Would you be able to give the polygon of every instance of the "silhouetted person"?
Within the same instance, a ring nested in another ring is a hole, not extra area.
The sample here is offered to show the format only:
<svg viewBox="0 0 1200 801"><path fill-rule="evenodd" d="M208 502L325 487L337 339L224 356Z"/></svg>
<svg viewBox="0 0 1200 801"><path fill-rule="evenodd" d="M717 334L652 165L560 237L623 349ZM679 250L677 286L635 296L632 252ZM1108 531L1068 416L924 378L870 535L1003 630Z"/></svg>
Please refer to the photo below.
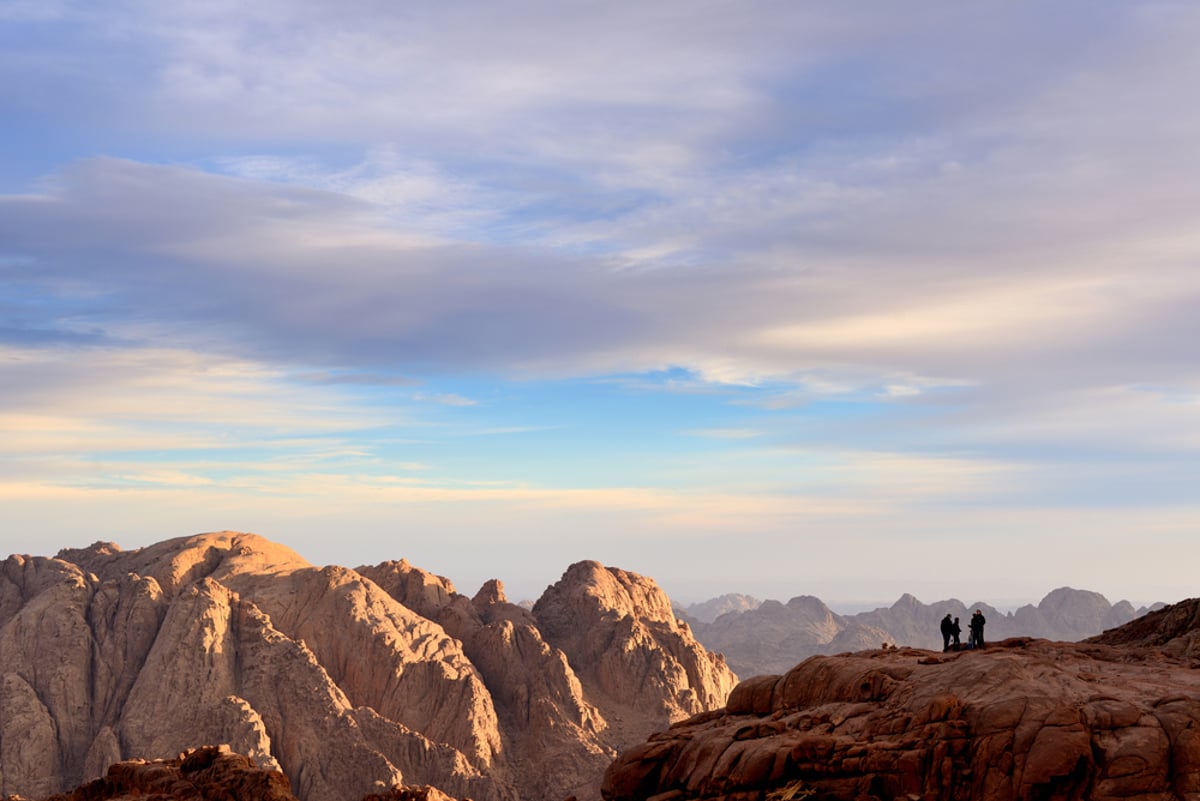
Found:
<svg viewBox="0 0 1200 801"><path fill-rule="evenodd" d="M986 621L980 610L976 610L973 615L969 623L969 627L971 632L971 643L974 648L984 648L984 628Z"/></svg>
<svg viewBox="0 0 1200 801"><path fill-rule="evenodd" d="M955 616L951 629L952 637L952 646L955 651L959 650L961 646L960 637L961 633L960 618Z"/></svg>
<svg viewBox="0 0 1200 801"><path fill-rule="evenodd" d="M941 620L940 628L943 639L943 652L949 651L951 639L953 635L953 625L951 613L947 613L945 617Z"/></svg>

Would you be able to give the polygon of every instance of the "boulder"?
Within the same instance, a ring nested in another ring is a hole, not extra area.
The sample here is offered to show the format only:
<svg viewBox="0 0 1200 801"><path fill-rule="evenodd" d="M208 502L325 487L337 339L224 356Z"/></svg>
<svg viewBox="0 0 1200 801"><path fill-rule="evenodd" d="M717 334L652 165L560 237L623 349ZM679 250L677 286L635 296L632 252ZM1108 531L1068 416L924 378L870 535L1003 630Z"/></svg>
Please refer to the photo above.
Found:
<svg viewBox="0 0 1200 801"><path fill-rule="evenodd" d="M103 776L66 793L53 796L44 801L122 801L126 799L141 799L145 801L296 801L285 776L280 771L261 768L246 756L232 753L228 745L192 748L171 759L155 760L131 760L112 765Z"/></svg>

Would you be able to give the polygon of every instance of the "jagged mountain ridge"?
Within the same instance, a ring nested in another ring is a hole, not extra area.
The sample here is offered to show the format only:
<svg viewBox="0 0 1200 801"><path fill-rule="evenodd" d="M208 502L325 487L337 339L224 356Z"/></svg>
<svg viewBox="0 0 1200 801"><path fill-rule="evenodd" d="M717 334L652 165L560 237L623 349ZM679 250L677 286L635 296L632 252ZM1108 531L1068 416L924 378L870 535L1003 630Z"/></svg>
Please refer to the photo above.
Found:
<svg viewBox="0 0 1200 801"><path fill-rule="evenodd" d="M729 593L701 602L689 604L676 604L676 608L679 614L690 621L698 621L702 623L711 623L724 614L732 612L737 613L750 611L759 607L763 602L755 597L739 593Z"/></svg>
<svg viewBox="0 0 1200 801"><path fill-rule="evenodd" d="M649 579L592 562L574 564L531 611L506 602L500 582L489 582L472 598L458 594L449 581L400 561L356 569L312 566L292 550L251 534L222 532L170 540L127 553L111 543L60 552L56 558L11 556L0 565L0 792L41 797L79 785L124 758L168 758L197 745L227 743L262 767L281 769L302 801L354 798L394 784L428 784L477 801L595 798L599 775L617 751L676 720L722 704L736 679L720 657L705 651L673 614L665 594ZM642 682L648 673L662 678L654 687ZM593 667L604 663L603 682Z"/></svg>
<svg viewBox="0 0 1200 801"><path fill-rule="evenodd" d="M785 603L767 600L750 609L727 611L709 622L692 617L685 606L678 612L690 624L697 639L709 649L724 654L731 668L741 677L784 672L810 656L876 648L883 643L941 650L940 620L948 613L961 619L964 644L971 612L979 608L986 618L985 639L993 640L1022 636L1074 642L1126 623L1162 605L1136 609L1127 600L1112 604L1100 593L1064 587L1049 592L1038 605L1026 605L1006 614L985 603L965 604L955 598L926 605L907 592L891 606L849 615L836 614L820 599L802 594ZM701 604L704 610L729 603L729 595Z"/></svg>

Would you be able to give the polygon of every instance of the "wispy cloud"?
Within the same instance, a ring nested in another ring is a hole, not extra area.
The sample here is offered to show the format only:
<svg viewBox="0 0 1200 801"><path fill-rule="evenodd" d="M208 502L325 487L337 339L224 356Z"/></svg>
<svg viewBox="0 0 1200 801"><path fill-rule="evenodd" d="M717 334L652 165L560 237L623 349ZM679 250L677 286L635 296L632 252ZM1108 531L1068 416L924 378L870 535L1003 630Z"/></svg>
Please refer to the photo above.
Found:
<svg viewBox="0 0 1200 801"><path fill-rule="evenodd" d="M747 428L721 428L719 429L695 429L682 432L685 436L692 436L717 439L739 440L742 439L753 439L762 436L763 432L758 430Z"/></svg>
<svg viewBox="0 0 1200 801"><path fill-rule="evenodd" d="M468 407L478 405L478 401L452 393L437 393L433 394L425 393L416 393L413 397L416 401L433 403L458 407Z"/></svg>

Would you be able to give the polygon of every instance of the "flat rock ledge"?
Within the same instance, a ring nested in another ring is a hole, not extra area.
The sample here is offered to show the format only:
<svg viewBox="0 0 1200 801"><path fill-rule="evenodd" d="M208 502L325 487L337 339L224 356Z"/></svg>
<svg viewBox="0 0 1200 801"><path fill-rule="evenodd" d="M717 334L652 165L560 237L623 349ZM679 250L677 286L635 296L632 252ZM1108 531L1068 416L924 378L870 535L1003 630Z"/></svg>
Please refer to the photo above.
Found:
<svg viewBox="0 0 1200 801"><path fill-rule="evenodd" d="M621 754L605 774L601 794L609 801L757 801L906 799L912 801L1200 800L1200 661L1153 649L1013 638L980 650L947 654L900 648L809 658L782 676L757 676L736 686L724 710L698 715Z"/></svg>

